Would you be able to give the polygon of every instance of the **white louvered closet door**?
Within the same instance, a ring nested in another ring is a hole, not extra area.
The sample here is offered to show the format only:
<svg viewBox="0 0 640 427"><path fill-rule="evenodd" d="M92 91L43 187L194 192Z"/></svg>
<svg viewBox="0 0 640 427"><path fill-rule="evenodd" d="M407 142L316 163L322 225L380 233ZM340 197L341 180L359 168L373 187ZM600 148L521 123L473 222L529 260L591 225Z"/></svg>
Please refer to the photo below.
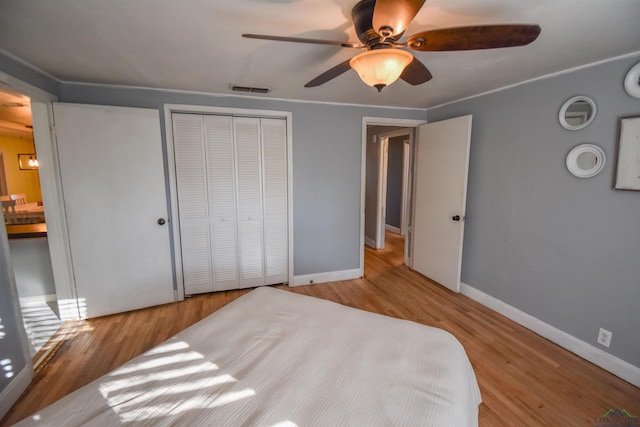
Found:
<svg viewBox="0 0 640 427"><path fill-rule="evenodd" d="M173 113L174 144L180 233L185 294L192 294L288 282L288 201L286 120Z"/></svg>
<svg viewBox="0 0 640 427"><path fill-rule="evenodd" d="M173 126L177 189L182 258L182 265L185 295L214 291L211 274L211 261L209 221L209 211L207 201L207 185L205 163L205 148L203 142L203 116L199 115L183 114L172 114Z"/></svg>
<svg viewBox="0 0 640 427"><path fill-rule="evenodd" d="M233 118L228 116L214 116L210 115L204 117L205 125L205 144L207 151L208 198L209 202L212 257L213 261L213 274L214 290L218 291L239 288L236 206L235 166L233 134Z"/></svg>
<svg viewBox="0 0 640 427"><path fill-rule="evenodd" d="M269 285L288 281L288 244L287 179L286 121L282 119L261 119L263 171L264 227L265 273L266 284Z"/></svg>
<svg viewBox="0 0 640 427"><path fill-rule="evenodd" d="M261 152L260 135L260 118L240 118L234 117L236 160L237 192L238 231L240 287L261 286L265 284L264 273L262 190Z"/></svg>

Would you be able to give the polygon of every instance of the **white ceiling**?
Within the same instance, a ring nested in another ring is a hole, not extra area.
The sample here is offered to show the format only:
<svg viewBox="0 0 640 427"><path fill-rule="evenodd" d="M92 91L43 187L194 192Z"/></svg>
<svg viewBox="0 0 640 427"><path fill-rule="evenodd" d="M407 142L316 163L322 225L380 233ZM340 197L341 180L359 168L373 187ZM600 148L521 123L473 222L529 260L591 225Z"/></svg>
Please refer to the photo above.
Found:
<svg viewBox="0 0 640 427"><path fill-rule="evenodd" d="M361 51L336 47L244 39L240 34L247 33L357 41L349 14L356 0L113 0L107 1L67 0L2 0L0 4L0 48L63 81L127 85L228 94L230 84L269 87L273 91L265 97L348 103L425 108L590 63L638 51L640 47L640 1L633 0L428 0L404 35L409 35L424 29L477 24L510 23L533 23L542 26L542 34L533 44L524 47L468 52L417 52L416 56L429 68L435 78L415 88L400 80L379 93L361 82L352 70L317 88L303 88L304 84L321 73Z"/></svg>

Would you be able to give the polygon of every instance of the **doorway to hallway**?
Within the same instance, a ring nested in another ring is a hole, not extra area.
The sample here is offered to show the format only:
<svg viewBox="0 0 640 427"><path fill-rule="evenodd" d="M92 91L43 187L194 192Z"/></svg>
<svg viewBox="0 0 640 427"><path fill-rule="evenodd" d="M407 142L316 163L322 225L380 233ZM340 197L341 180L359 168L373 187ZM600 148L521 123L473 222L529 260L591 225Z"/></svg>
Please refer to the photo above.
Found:
<svg viewBox="0 0 640 427"><path fill-rule="evenodd" d="M376 249L369 247L365 247L365 262L364 271L365 277L370 278L387 273L395 268L404 266L405 236L389 231L385 231L385 247L381 249Z"/></svg>

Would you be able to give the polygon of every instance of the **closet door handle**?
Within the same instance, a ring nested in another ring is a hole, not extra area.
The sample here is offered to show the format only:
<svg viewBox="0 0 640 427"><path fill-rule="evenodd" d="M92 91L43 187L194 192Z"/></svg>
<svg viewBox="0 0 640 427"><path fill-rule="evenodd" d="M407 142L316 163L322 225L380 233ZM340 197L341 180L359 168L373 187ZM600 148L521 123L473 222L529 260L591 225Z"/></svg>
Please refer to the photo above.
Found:
<svg viewBox="0 0 640 427"><path fill-rule="evenodd" d="M159 218L157 221L158 224L162 226L163 225L167 222L166 221L164 218Z"/></svg>

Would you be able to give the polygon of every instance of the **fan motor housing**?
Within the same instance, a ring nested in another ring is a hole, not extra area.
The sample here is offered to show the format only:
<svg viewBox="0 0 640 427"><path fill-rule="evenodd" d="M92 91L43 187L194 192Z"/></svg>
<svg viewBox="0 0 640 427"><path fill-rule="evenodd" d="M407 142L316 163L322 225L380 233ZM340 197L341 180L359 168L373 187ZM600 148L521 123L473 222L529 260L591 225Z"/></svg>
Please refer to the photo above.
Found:
<svg viewBox="0 0 640 427"><path fill-rule="evenodd" d="M352 10L352 19L358 39L364 44L372 47L380 43L380 36L373 28L373 23L372 23L376 0L362 0L355 5ZM403 34L399 34L389 39L390 40L397 41Z"/></svg>

